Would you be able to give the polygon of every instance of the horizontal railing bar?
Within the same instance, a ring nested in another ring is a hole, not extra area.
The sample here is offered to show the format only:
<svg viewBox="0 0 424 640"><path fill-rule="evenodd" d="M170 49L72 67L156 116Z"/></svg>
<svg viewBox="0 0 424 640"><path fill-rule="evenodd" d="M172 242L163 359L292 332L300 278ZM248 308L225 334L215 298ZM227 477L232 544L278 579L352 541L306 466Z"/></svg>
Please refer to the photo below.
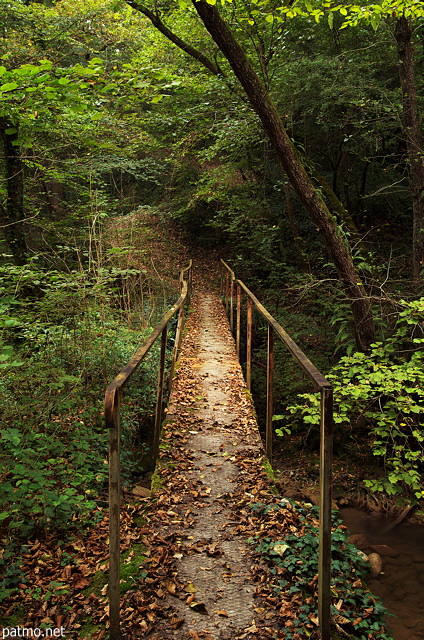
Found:
<svg viewBox="0 0 424 640"><path fill-rule="evenodd" d="M285 344L289 350L301 366L307 375L316 386L318 390L332 388L331 384L319 371L288 334L259 301L246 285L242 281L237 280L238 283L255 305L257 309L265 319L273 328L275 332Z"/></svg>
<svg viewBox="0 0 424 640"><path fill-rule="evenodd" d="M144 358L160 335L164 328L175 314L184 304L187 292L187 282L184 281L181 295L173 306L155 327L150 335L135 353L127 364L115 378L107 388L105 394L105 419L107 424L113 424L113 417L115 401L115 394L118 389L123 389L128 382L131 376L141 363Z"/></svg>
<svg viewBox="0 0 424 640"><path fill-rule="evenodd" d="M232 277L233 280L236 280L234 271L229 267L229 266L222 258L221 261L221 262L230 273Z"/></svg>
<svg viewBox="0 0 424 640"><path fill-rule="evenodd" d="M163 395L168 323L177 312L179 317L177 334L174 346L171 370L169 374L169 381L171 382L175 367L176 354L180 345L181 334L185 304L189 302L191 292L192 272L192 260L189 266L181 271L179 282L180 296L174 305L169 309L144 342L121 371L107 388L105 393L104 408L105 425L109 431L109 626L109 633L111 640L122 640L120 628L120 451L121 407L124 388L157 339L161 336L161 351L160 356L155 419L155 428L153 448L156 458L158 451L162 413L162 407ZM187 280L183 279L186 271L188 275Z"/></svg>
<svg viewBox="0 0 424 640"><path fill-rule="evenodd" d="M320 485L319 530L318 587L318 614L321 640L330 640L331 636L331 541L332 475L333 421L333 387L316 368L281 326L271 315L242 281L235 279L234 273L222 259L221 261L226 270L226 288L224 294L226 309L228 314L228 296L231 296L231 311L233 306L232 301L235 281L237 285L237 327L236 338L237 352L239 357L239 331L241 307L240 295L242 288L247 297L247 346L246 369L246 386L250 390L251 383L252 308L254 304L268 324L267 395L266 450L269 459L272 454L272 442L273 378L274 354L274 333L278 335L310 379L321 393L320 444ZM227 284L231 276L230 293Z"/></svg>

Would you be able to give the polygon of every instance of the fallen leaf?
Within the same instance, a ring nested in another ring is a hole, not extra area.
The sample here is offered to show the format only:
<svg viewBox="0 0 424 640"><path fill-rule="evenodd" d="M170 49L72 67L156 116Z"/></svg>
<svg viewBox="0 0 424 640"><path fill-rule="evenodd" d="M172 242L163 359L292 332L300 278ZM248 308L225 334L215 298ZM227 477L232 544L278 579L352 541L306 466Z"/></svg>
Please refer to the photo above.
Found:
<svg viewBox="0 0 424 640"><path fill-rule="evenodd" d="M190 608L199 613L203 615L209 615L207 610L205 604L201 602L195 602L191 604L190 603Z"/></svg>
<svg viewBox="0 0 424 640"><path fill-rule="evenodd" d="M164 585L168 592L172 595L176 595L177 589L177 585L172 580L168 579L167 578L164 582Z"/></svg>
<svg viewBox="0 0 424 640"><path fill-rule="evenodd" d="M82 589L89 585L89 581L84 577L80 574L76 574L73 578L73 585L74 589Z"/></svg>

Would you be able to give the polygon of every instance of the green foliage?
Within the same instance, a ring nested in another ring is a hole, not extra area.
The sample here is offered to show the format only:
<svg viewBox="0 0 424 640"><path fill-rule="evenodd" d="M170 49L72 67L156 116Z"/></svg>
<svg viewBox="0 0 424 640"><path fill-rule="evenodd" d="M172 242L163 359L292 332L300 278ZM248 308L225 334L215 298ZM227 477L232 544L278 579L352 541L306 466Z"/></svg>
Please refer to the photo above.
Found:
<svg viewBox="0 0 424 640"><path fill-rule="evenodd" d="M18 551L14 545L10 545L3 550L0 559L0 573L2 577L0 584L0 602L8 598L16 587L20 584L25 584L27 580L24 575L21 568L21 558Z"/></svg>
<svg viewBox="0 0 424 640"><path fill-rule="evenodd" d="M422 429L424 409L424 352L422 348L424 331L424 298L407 303L402 300L403 310L399 313L394 333L384 341L374 343L369 354L357 353L343 357L327 376L334 386L335 404L334 420L337 428L358 437L359 433L363 433L367 442L370 438L373 453L386 467L386 477L382 479L367 480L366 485L373 490L384 491L389 495L400 494L406 489L414 499L420 499L424 494L424 485L422 461L424 435ZM301 421L312 428L319 424L319 397L311 394L301 394L302 402L288 407L288 411L297 422Z"/></svg>
<svg viewBox="0 0 424 640"><path fill-rule="evenodd" d="M88 273L84 272L65 273L29 266L0 268L0 304L5 311L0 328L4 355L16 353L16 359L3 357L2 364L4 373L0 385L0 400L2 407L0 449L0 476L3 488L0 499L0 527L14 539L48 528L66 528L91 522L101 515L96 502L105 490L107 477L107 438L102 419L102 399L105 386L128 360L143 340L143 333L122 324L129 316L120 309L119 299L121 278L133 276L129 271L117 268ZM141 382L132 398L137 414L123 419L123 436L131 446L137 426L137 415L154 411L154 395L157 372L154 352L140 372ZM128 463L124 469L124 478L129 476L131 469Z"/></svg>
<svg viewBox="0 0 424 640"><path fill-rule="evenodd" d="M318 508L283 499L280 503L267 506L258 504L251 507L263 510L265 523L268 517L271 523L280 517L284 519L284 511L288 509L298 517L297 532L276 540L265 535L250 542L257 544L256 549L265 559L275 577L273 584L274 590L285 602L296 599L299 613L292 620L293 626L286 628L284 637L288 639L304 637L313 638L317 637L316 626L312 623L311 618L317 619L317 600L316 596L318 563ZM369 572L369 567L359 554L356 547L348 543L346 532L338 527L339 521L338 516L334 512L332 536L332 573L331 577L332 615L342 615L346 620L342 629L360 640L368 640L375 637L381 640L388 640L392 637L385 626L388 613L379 600L372 595L366 586L366 579ZM343 610L336 609L335 603L343 601Z"/></svg>

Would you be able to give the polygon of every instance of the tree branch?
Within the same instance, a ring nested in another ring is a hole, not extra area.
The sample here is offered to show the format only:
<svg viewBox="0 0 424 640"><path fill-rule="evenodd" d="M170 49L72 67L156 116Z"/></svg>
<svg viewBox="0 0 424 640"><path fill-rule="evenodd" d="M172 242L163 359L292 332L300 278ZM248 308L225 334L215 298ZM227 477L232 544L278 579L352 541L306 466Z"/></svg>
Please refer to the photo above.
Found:
<svg viewBox="0 0 424 640"><path fill-rule="evenodd" d="M165 37L176 45L176 46L199 62L213 74L220 77L225 77L224 73L220 68L218 64L206 56L201 52L180 38L165 25L157 12L154 12L138 2L134 0L126 0L126 3L132 8L146 16L152 23L156 29L162 33Z"/></svg>

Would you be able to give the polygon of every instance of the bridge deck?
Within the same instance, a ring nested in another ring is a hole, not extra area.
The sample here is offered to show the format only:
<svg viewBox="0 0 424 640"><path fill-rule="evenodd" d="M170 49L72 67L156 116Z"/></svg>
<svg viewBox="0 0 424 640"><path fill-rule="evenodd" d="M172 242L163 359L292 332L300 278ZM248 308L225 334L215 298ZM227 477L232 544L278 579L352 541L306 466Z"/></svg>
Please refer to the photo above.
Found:
<svg viewBox="0 0 424 640"><path fill-rule="evenodd" d="M161 551L152 550L153 562L173 565L165 582L168 617L155 624L152 637L160 639L182 638L231 639L256 637L258 618L263 611L255 596L257 589L252 549L248 542L249 503L276 499L271 492L271 482L265 472L263 462L264 453L251 401L245 385L226 318L218 297L203 294L195 303L188 324L188 334L184 341L168 409L168 417L163 434L155 494L157 498L152 515Z"/></svg>

